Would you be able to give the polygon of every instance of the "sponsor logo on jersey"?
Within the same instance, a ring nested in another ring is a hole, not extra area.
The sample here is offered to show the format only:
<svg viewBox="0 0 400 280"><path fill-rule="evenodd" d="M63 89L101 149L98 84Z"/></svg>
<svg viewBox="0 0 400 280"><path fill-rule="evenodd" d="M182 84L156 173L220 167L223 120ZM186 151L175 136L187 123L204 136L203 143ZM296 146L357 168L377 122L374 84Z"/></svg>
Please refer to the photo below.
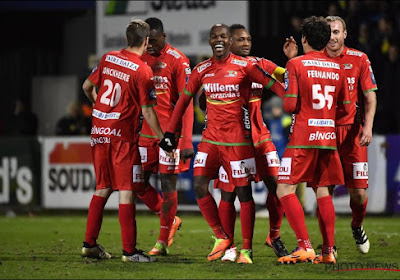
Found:
<svg viewBox="0 0 400 280"><path fill-rule="evenodd" d="M141 158L141 163L147 163L148 160L147 155L147 148L145 147L139 147L139 151Z"/></svg>
<svg viewBox="0 0 400 280"><path fill-rule="evenodd" d="M366 162L356 162L358 163L353 163L353 179L368 179L368 163Z"/></svg>
<svg viewBox="0 0 400 280"><path fill-rule="evenodd" d="M152 101L156 100L157 96L156 95L155 89L153 88L148 91L149 100Z"/></svg>
<svg viewBox="0 0 400 280"><path fill-rule="evenodd" d="M302 60L303 65L306 67L314 67L329 68L340 69L340 65L336 63L328 61L310 60Z"/></svg>
<svg viewBox="0 0 400 280"><path fill-rule="evenodd" d="M353 64L347 63L345 63L344 65L343 63L344 69L348 70L353 68Z"/></svg>
<svg viewBox="0 0 400 280"><path fill-rule="evenodd" d="M229 73L223 77L236 77L237 76L237 72L235 71L230 71L232 70L226 72Z"/></svg>
<svg viewBox="0 0 400 280"><path fill-rule="evenodd" d="M309 141L326 140L334 140L336 139L336 135L335 132L322 132L316 131L318 132L312 133L309 136Z"/></svg>
<svg viewBox="0 0 400 280"><path fill-rule="evenodd" d="M175 57L177 59L178 59L182 56L176 51L171 49L168 49L166 53L171 55Z"/></svg>
<svg viewBox="0 0 400 280"><path fill-rule="evenodd" d="M179 164L179 149L174 150L174 154L175 158L172 158L168 156L164 150L160 148L159 151L159 163L162 165L173 166L177 167L174 169L177 169Z"/></svg>
<svg viewBox="0 0 400 280"><path fill-rule="evenodd" d="M206 69L207 68L211 66L212 64L211 62L207 62L207 63L200 65L197 69L198 73L200 73Z"/></svg>
<svg viewBox="0 0 400 280"><path fill-rule="evenodd" d="M250 159L246 159L237 161L230 161L230 164L232 172L232 177L235 178L245 178L251 175L255 175L256 173L256 166L255 159L253 158L248 158Z"/></svg>
<svg viewBox="0 0 400 280"><path fill-rule="evenodd" d="M101 127L93 126L91 130L91 135L110 135L121 137L121 129L112 129L109 127Z"/></svg>
<svg viewBox="0 0 400 280"><path fill-rule="evenodd" d="M116 112L106 113L100 111L96 109L93 109L92 114L92 116L102 120L117 119L119 119L121 114L121 113Z"/></svg>
<svg viewBox="0 0 400 280"><path fill-rule="evenodd" d="M229 183L228 175L223 167L221 166L219 170L219 179L220 181L225 183Z"/></svg>
<svg viewBox="0 0 400 280"><path fill-rule="evenodd" d="M111 141L110 137L97 137L95 138L96 137L92 138L91 139L90 143L92 147L96 145L97 144L110 144Z"/></svg>
<svg viewBox="0 0 400 280"><path fill-rule="evenodd" d="M247 61L235 59L236 58L232 58L231 60L231 64L234 64L245 67L247 66Z"/></svg>
<svg viewBox="0 0 400 280"><path fill-rule="evenodd" d="M133 183L143 183L144 181L144 175L142 169L142 165L133 165Z"/></svg>
<svg viewBox="0 0 400 280"><path fill-rule="evenodd" d="M361 57L363 54L360 52L355 51L351 50L347 50L346 53L347 55L351 55Z"/></svg>
<svg viewBox="0 0 400 280"><path fill-rule="evenodd" d="M253 82L252 83L251 88L254 89L262 89L263 88L262 84L257 83Z"/></svg>
<svg viewBox="0 0 400 280"><path fill-rule="evenodd" d="M216 75L213 73L207 73L207 75L206 73L204 77L213 77Z"/></svg>
<svg viewBox="0 0 400 280"><path fill-rule="evenodd" d="M280 168L279 166L278 176L287 176L291 175L291 166L292 158L287 157L283 157L281 161ZM284 179L288 179L290 178L286 178Z"/></svg>
<svg viewBox="0 0 400 280"><path fill-rule="evenodd" d="M194 160L193 167L204 167L206 166L206 162L207 160L208 154L203 152L197 152Z"/></svg>
<svg viewBox="0 0 400 280"><path fill-rule="evenodd" d="M289 87L289 80L288 75L289 77L289 72L286 70L284 74L284 85L285 91L287 91Z"/></svg>
<svg viewBox="0 0 400 280"><path fill-rule="evenodd" d="M130 69L134 71L138 71L137 70L139 67L140 66L128 60L125 60L116 56L112 55L107 55L105 61L108 62L121 66L125 68Z"/></svg>
<svg viewBox="0 0 400 280"><path fill-rule="evenodd" d="M335 127L335 121L331 119L309 119L308 122L308 126L325 127Z"/></svg>
<svg viewBox="0 0 400 280"><path fill-rule="evenodd" d="M203 85L204 90L207 92L211 93L226 92L238 92L239 90L239 84L227 84L211 83L207 83Z"/></svg>
<svg viewBox="0 0 400 280"><path fill-rule="evenodd" d="M371 80L374 85L376 85L376 81L373 73L370 73Z"/></svg>
<svg viewBox="0 0 400 280"><path fill-rule="evenodd" d="M166 68L167 67L167 63L160 61L158 61L155 66L155 68L162 69Z"/></svg>
<svg viewBox="0 0 400 280"><path fill-rule="evenodd" d="M266 158L268 163L268 167L280 167L280 160L277 151L274 151L266 153Z"/></svg>

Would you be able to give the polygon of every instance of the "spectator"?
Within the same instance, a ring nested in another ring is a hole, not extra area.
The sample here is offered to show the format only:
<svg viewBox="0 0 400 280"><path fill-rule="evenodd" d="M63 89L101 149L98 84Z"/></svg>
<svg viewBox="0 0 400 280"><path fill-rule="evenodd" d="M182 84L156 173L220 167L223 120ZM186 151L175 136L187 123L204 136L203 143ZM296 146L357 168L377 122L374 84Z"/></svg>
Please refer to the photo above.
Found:
<svg viewBox="0 0 400 280"><path fill-rule="evenodd" d="M14 110L11 123L9 122L10 127L8 128L9 135L17 136L24 135L29 136L33 136L37 134L38 122L37 116L29 110L28 106L22 99L18 98L16 101Z"/></svg>
<svg viewBox="0 0 400 280"><path fill-rule="evenodd" d="M57 122L56 129L56 135L89 135L91 128L91 123L90 118L83 116L82 109L78 102L74 101L68 106L67 115L63 117Z"/></svg>

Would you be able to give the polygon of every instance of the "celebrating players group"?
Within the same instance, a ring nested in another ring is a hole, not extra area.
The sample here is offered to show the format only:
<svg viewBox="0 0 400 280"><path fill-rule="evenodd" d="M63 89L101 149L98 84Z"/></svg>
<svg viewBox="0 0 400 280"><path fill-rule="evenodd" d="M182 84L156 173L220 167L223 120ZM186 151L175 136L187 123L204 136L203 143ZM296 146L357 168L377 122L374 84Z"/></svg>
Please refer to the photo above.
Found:
<svg viewBox="0 0 400 280"><path fill-rule="evenodd" d="M252 244L255 219L255 208L251 185L251 181L264 181L268 189L266 204L269 211L270 230L264 243L273 249L280 263L310 262L315 263L335 263L338 257L334 239L335 227L335 211L332 198L334 185L344 184L349 192L352 215L351 226L357 249L364 254L369 252L369 240L362 226L367 206L368 170L367 149L372 137L372 126L375 113L377 88L370 62L366 54L343 45L347 34L346 24L340 17L330 16L326 18L311 16L303 21L301 42L305 54L298 56L297 42L291 37L286 39L282 49L289 60L284 69L268 59L250 56L252 43L249 31L241 24L230 25L216 24L210 29L209 42L213 56L195 66L192 71L186 55L167 43L162 21L158 19L132 20L126 28L127 48L120 50L107 52L83 84L83 90L93 104L91 145L96 176L96 189L89 206L85 238L81 256L102 259L112 258L97 241L101 227L104 207L113 190L119 191L119 217L122 241L122 262L154 262L157 256L166 256L183 221L176 215L178 202L176 187L178 173L188 171L193 155L194 191L200 211L215 235L214 247L206 259L251 264L253 260ZM284 110L293 115L288 145L280 160L268 129L262 119L261 106L263 94L275 94L282 98ZM136 247L135 201L138 196L160 219L160 234L154 246L147 254ZM297 185L304 181L316 193L318 221L323 240L322 252L316 255L308 235L303 209L295 193ZM195 157L192 142L193 118L193 97L199 93L200 106L207 114L201 141ZM298 247L289 253L281 240L280 229L284 213L296 236ZM236 212L234 204L236 196L239 200L242 239L241 249L237 250L234 239ZM218 206L209 191L210 180L221 190L221 200ZM152 173L160 174L162 195L150 184L149 179Z"/></svg>

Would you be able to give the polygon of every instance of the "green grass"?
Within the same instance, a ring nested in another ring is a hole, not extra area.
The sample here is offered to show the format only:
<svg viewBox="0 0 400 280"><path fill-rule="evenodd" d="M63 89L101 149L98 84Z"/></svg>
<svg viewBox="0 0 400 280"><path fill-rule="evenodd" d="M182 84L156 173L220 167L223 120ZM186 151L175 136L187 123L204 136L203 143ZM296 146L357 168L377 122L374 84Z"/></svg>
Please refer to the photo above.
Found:
<svg viewBox="0 0 400 280"><path fill-rule="evenodd" d="M80 251L84 237L86 220L85 215L63 216L45 216L6 218L0 218L0 279L33 279L79 279L87 278L112 279L259 279L337 279L400 279L400 271L332 271L331 267L307 263L292 265L279 265L273 251L264 245L269 220L257 218L253 246L255 263L251 265L240 265L236 263L207 262L206 257L212 247L211 231L202 216L180 213L183 223L181 230L177 232L175 242L171 247L169 256L158 258L158 262L141 264L133 263L124 263L120 262L121 250L120 228L117 215L109 214L105 216L98 242L118 258L105 261L87 260L80 257ZM371 251L366 255L361 255L356 250L349 225L351 217L338 217L336 224L336 242L339 252L339 262L345 270L350 263L359 263L365 267L372 264L381 268L385 265L390 265L399 270L400 264L399 250L400 246L400 217L367 217L364 224L371 242ZM138 248L148 251L152 248L158 236L159 224L157 217L149 214L139 214L137 218L138 230ZM306 221L311 240L315 248L322 243L316 218L308 217ZM296 246L296 239L285 218L283 220L281 235L290 251ZM236 223L236 242L239 248L241 244L240 223Z"/></svg>

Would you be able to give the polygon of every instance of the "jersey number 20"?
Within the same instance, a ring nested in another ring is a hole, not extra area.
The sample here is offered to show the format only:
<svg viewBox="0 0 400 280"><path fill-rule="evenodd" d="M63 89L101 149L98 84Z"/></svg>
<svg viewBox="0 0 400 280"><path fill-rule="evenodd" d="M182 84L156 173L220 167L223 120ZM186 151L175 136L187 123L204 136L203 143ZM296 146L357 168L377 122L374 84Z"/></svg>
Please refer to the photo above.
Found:
<svg viewBox="0 0 400 280"><path fill-rule="evenodd" d="M329 108L327 109L330 110L332 106L333 102L333 97L331 94L335 92L335 86L330 86L328 85L324 86L323 94L322 92L322 88L321 84L315 84L311 86L313 87L312 88L313 108L318 110L322 109L326 106L325 105ZM314 102L317 101L317 103Z"/></svg>
<svg viewBox="0 0 400 280"><path fill-rule="evenodd" d="M105 80L104 81L104 86L108 87L107 88L107 90L103 93L101 97L100 102L106 105L108 105L112 107L115 107L118 103L120 99L121 95L121 87L119 83L115 83L115 85L113 85L113 83L111 80L107 79ZM111 93L111 98L109 98L109 97Z"/></svg>

